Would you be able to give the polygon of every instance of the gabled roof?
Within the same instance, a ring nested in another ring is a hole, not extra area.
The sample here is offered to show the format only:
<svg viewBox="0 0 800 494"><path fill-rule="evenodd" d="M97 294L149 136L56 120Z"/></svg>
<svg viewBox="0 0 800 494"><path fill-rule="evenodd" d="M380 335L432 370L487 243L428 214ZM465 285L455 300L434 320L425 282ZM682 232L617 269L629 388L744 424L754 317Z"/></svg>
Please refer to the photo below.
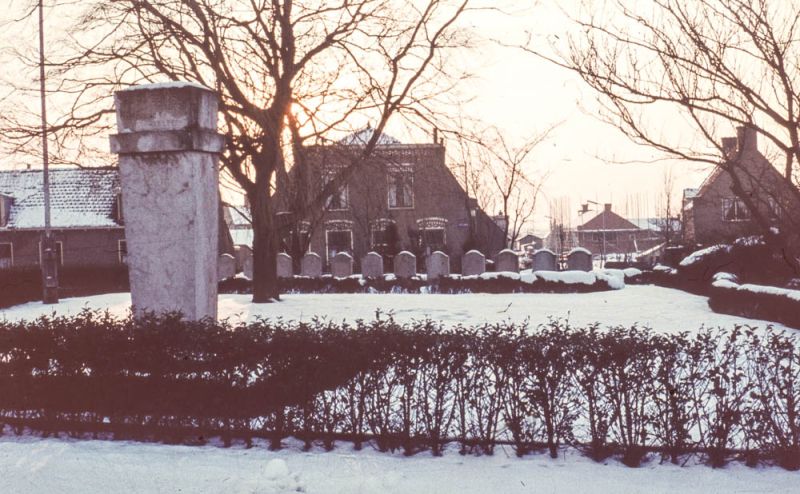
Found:
<svg viewBox="0 0 800 494"><path fill-rule="evenodd" d="M121 226L114 218L115 201L119 185L118 171L114 168L58 168L50 170L51 212L51 224L53 228L92 228L117 227ZM44 229L44 211L43 174L41 170L14 170L12 171L0 171L0 193L13 199L8 222L4 229Z"/></svg>
<svg viewBox="0 0 800 494"><path fill-rule="evenodd" d="M582 225L578 226L578 230L588 231L597 230L595 231L610 230L637 230L638 226L610 210L606 209Z"/></svg>
<svg viewBox="0 0 800 494"><path fill-rule="evenodd" d="M369 126L366 128L351 134L338 141L338 144L349 146L364 146L372 139L375 133L375 130ZM385 133L381 133L378 138L377 145L380 146L396 145L401 144L401 141Z"/></svg>

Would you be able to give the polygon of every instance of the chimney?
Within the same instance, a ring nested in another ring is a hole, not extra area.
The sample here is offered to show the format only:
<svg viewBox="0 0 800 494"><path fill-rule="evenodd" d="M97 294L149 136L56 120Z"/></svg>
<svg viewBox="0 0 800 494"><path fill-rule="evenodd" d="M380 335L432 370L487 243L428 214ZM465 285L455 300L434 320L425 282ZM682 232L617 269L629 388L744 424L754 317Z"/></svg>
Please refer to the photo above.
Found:
<svg viewBox="0 0 800 494"><path fill-rule="evenodd" d="M757 133L756 129L750 126L742 126L737 128L737 134L739 150L741 154L756 152L757 150Z"/></svg>
<svg viewBox="0 0 800 494"><path fill-rule="evenodd" d="M438 133L438 128L434 127L433 130L433 143L435 144L439 144Z"/></svg>
<svg viewBox="0 0 800 494"><path fill-rule="evenodd" d="M604 206L604 211L607 212L611 212L612 206L612 204L610 203L605 203Z"/></svg>
<svg viewBox="0 0 800 494"><path fill-rule="evenodd" d="M737 151L737 147L738 139L734 137L726 137L722 139L722 147L723 159L730 159L734 158Z"/></svg>

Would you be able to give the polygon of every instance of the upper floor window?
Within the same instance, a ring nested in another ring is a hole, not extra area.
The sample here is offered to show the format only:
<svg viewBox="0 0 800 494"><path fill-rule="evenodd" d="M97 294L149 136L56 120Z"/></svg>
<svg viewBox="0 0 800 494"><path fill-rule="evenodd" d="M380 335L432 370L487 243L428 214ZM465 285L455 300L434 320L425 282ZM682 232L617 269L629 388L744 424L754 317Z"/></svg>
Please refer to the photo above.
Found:
<svg viewBox="0 0 800 494"><path fill-rule="evenodd" d="M781 207L778 201L775 198L771 197L768 200L768 204L770 219L776 220L781 218Z"/></svg>
<svg viewBox="0 0 800 494"><path fill-rule="evenodd" d="M398 165L390 166L388 172L388 207L396 209L403 208L414 208L413 179L413 167L409 164Z"/></svg>
<svg viewBox="0 0 800 494"><path fill-rule="evenodd" d="M325 207L328 211L346 210L349 206L348 202L349 198L349 188L347 184L344 184L340 186L326 198ZM334 180L337 174L334 172L327 172L324 177L324 185L326 186Z"/></svg>
<svg viewBox="0 0 800 494"><path fill-rule="evenodd" d="M742 221L749 220L751 216L749 210L741 199L737 198L724 198L722 201L722 209L723 221Z"/></svg>

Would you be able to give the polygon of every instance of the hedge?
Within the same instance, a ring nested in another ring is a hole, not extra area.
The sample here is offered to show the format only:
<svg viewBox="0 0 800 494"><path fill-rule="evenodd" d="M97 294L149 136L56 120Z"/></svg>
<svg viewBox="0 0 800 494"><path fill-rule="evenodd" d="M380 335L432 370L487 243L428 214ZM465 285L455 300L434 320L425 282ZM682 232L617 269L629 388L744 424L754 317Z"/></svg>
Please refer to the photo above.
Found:
<svg viewBox="0 0 800 494"><path fill-rule="evenodd" d="M186 322L175 316L117 320L108 315L86 311L75 317L42 318L26 322L0 322L0 421L20 434L28 427L48 434L109 435L113 438L186 442L221 436L226 445L240 439L250 445L254 437L268 437L272 448L280 448L283 438L297 436L308 448L319 445L332 450L335 440L351 440L358 450L368 441L381 451L400 450L409 456L425 450L440 456L447 444L459 444L461 453L492 454L497 444L509 444L519 456L544 449L555 458L563 445L572 445L597 461L612 456L633 467L653 456L678 464L689 455L699 455L712 466L721 466L731 459L778 464L789 469L800 469L800 345L792 335L749 328L662 335L639 327L572 328L557 319L534 330L523 325L503 324L448 328L430 320L401 325L390 319L339 325L315 320L310 324L260 321L249 323Z"/></svg>
<svg viewBox="0 0 800 494"><path fill-rule="evenodd" d="M711 309L716 312L781 323L800 330L800 291L748 284L740 285L730 282L717 282L710 287L708 303Z"/></svg>
<svg viewBox="0 0 800 494"><path fill-rule="evenodd" d="M110 267L68 267L59 269L59 296L63 298L85 296L129 291L128 271L125 265ZM0 269L0 309L42 299L42 285L41 272L38 267Z"/></svg>
<svg viewBox="0 0 800 494"><path fill-rule="evenodd" d="M575 283L567 283L559 281L550 281L538 278L531 283L503 276L491 278L479 278L445 277L430 281L419 278L393 278L363 279L355 277L345 278L335 278L328 275L319 278L295 277L278 279L281 293L444 293L448 294L467 293L583 293L612 290L611 284L604 279L598 279L593 284ZM244 278L233 278L221 282L219 288L221 293L252 293L252 282Z"/></svg>

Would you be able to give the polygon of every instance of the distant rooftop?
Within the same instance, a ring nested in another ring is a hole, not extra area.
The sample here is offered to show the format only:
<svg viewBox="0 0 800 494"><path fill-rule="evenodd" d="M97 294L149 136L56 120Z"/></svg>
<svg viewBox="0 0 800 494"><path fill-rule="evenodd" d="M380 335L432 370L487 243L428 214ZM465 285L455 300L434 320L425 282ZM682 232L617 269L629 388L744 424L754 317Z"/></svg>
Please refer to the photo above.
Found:
<svg viewBox="0 0 800 494"><path fill-rule="evenodd" d="M109 168L56 168L50 170L51 210L51 224L53 228L74 228L121 227L114 219L115 198L120 184L117 169ZM13 198L8 223L4 228L13 229L42 229L44 225L44 213L43 174L41 170L0 171L0 194Z"/></svg>
<svg viewBox="0 0 800 494"><path fill-rule="evenodd" d="M375 130L369 126L366 128L351 134L338 141L338 144L350 146L366 145L373 137L375 133ZM382 146L403 144L399 140L385 133L381 133L378 138L377 145Z"/></svg>

